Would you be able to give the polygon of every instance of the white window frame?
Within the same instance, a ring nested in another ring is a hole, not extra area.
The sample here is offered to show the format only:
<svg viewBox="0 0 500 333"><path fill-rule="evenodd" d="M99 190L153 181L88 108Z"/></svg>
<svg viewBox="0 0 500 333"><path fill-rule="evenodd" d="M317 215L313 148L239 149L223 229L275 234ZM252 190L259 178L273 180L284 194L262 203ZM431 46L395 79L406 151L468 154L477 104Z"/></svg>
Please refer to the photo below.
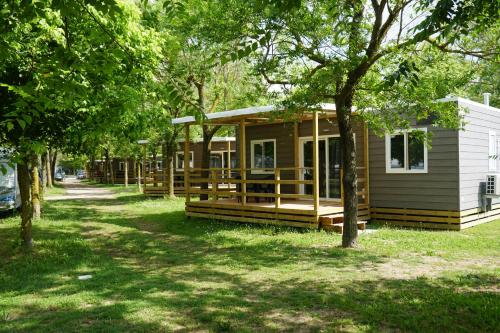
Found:
<svg viewBox="0 0 500 333"><path fill-rule="evenodd" d="M386 164L386 173L411 174L428 173L428 152L427 145L424 141L424 169L409 169L408 144L408 133L414 131L421 131L427 133L427 128L414 128L406 130L400 130L393 133L387 133L385 136L385 148L386 152L385 156ZM391 168L391 136L396 135L401 135L402 133L404 136L404 168Z"/></svg>
<svg viewBox="0 0 500 333"><path fill-rule="evenodd" d="M493 130L489 130L488 137L488 170L491 171L497 171L498 161L498 142L496 132ZM493 142L493 147L492 145Z"/></svg>
<svg viewBox="0 0 500 333"><path fill-rule="evenodd" d="M210 151L210 155L214 154L214 155L216 154L221 155L222 167L223 168L225 168L224 153L223 155L224 151Z"/></svg>
<svg viewBox="0 0 500 333"><path fill-rule="evenodd" d="M273 150L274 154L274 158L273 159L274 165L272 169L276 169L276 139L264 139L260 140L251 140L250 142L251 164L251 169L255 168L254 153L254 146L258 144L262 144L263 147L265 142L273 142L274 149ZM251 170L251 174L274 174L274 170L266 171L268 170Z"/></svg>
<svg viewBox="0 0 500 333"><path fill-rule="evenodd" d="M124 171L124 163L126 162L120 161L118 166L118 170L120 171Z"/></svg>
<svg viewBox="0 0 500 333"><path fill-rule="evenodd" d="M178 156L180 155L184 155L184 152L182 151L178 151L177 153L176 151L175 162L175 167L177 171L182 171L185 169L183 168L178 168ZM193 168L194 158L194 152L192 151L190 151L191 158L189 162L189 167L192 168Z"/></svg>

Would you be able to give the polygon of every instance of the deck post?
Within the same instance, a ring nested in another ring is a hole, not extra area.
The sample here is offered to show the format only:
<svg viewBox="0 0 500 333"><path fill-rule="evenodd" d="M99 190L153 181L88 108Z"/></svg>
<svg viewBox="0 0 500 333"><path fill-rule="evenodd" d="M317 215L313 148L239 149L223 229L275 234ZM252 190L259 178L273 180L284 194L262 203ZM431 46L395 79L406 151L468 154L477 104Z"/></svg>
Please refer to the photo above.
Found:
<svg viewBox="0 0 500 333"><path fill-rule="evenodd" d="M281 186L280 175L280 170L281 169L277 168L275 170L275 207L276 209L280 208L281 202L281 198L280 193L281 195L281 191L280 184Z"/></svg>
<svg viewBox="0 0 500 333"><path fill-rule="evenodd" d="M313 129L313 159L312 163L313 171L313 196L314 212L317 217L319 210L319 156L318 133L318 113L316 110L313 114L312 131Z"/></svg>
<svg viewBox="0 0 500 333"><path fill-rule="evenodd" d="M217 196L218 187L217 184L217 171L215 170L211 170L211 178L212 190L211 188L212 196L212 200L214 200L214 201L218 199Z"/></svg>
<svg viewBox="0 0 500 333"><path fill-rule="evenodd" d="M147 154L147 144L144 144L143 147L143 166L142 170L143 186L143 192L145 192L146 186L146 172Z"/></svg>
<svg viewBox="0 0 500 333"><path fill-rule="evenodd" d="M228 179L231 178L231 142L229 141L227 141L227 151L228 155L227 160L227 166L225 166L227 169L227 177ZM230 187L230 183L228 183L229 188Z"/></svg>
<svg viewBox="0 0 500 333"><path fill-rule="evenodd" d="M294 122L294 155L295 179L297 182L300 178L300 160L299 156L300 152L299 147L299 126L298 122ZM300 189L300 184L296 183L298 184L295 184L295 193L299 195Z"/></svg>
<svg viewBox="0 0 500 333"><path fill-rule="evenodd" d="M241 181L240 185L241 191L241 203L244 207L246 204L246 149L246 135L245 122L242 118L240 121L239 131L240 141L240 175Z"/></svg>
<svg viewBox="0 0 500 333"><path fill-rule="evenodd" d="M189 149L190 149L189 141L190 133L189 124L186 124L184 130L185 130L184 137L184 156L183 160L184 174L184 188L185 196L186 200L185 201L187 205L190 201L190 153Z"/></svg>

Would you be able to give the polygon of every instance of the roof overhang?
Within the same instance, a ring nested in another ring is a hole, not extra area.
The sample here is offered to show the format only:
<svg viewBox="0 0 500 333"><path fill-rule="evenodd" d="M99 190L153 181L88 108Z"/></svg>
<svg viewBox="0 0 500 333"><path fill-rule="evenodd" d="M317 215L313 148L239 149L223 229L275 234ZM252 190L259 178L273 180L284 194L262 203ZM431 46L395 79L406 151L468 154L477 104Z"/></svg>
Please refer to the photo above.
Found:
<svg viewBox="0 0 500 333"><path fill-rule="evenodd" d="M269 122L269 120L273 118L271 113L275 111L281 111L273 105L267 105L265 106L259 106L233 110L219 112L208 114L203 122L206 123L226 125L235 124L242 120L247 120L255 122ZM335 116L335 104L328 103L324 103L315 108L311 108L310 111L319 111L325 114L330 114L331 116ZM172 124L198 124L199 122L192 116L177 118L172 120Z"/></svg>
<svg viewBox="0 0 500 333"><path fill-rule="evenodd" d="M237 138L233 137L213 137L211 140L211 142L235 142ZM199 142L201 142L204 140L201 138L194 138L189 141L195 143ZM184 138L180 138L182 139L178 139L177 142L183 142L185 141Z"/></svg>

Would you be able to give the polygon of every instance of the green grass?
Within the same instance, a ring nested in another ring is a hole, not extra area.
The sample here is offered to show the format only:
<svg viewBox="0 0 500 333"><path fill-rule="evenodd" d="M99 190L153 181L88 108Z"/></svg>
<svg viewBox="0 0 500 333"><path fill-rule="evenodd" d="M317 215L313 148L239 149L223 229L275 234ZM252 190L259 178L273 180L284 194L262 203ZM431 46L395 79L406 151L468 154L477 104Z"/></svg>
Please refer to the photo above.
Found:
<svg viewBox="0 0 500 333"><path fill-rule="evenodd" d="M97 201L71 200L45 203L44 219L34 224L35 249L32 254L22 254L18 247L18 217L10 217L0 221L0 332L81 332L164 331L265 332L269 331L340 332L418 331L423 332L500 332L500 273L499 266L500 244L500 220L460 232L441 232L378 228L375 233L361 235L359 247L354 250L340 249L340 235L322 232L259 226L185 218L183 211L184 200L146 200L131 187L126 190L122 187L112 187L118 199ZM93 279L80 281L77 276L92 273Z"/></svg>

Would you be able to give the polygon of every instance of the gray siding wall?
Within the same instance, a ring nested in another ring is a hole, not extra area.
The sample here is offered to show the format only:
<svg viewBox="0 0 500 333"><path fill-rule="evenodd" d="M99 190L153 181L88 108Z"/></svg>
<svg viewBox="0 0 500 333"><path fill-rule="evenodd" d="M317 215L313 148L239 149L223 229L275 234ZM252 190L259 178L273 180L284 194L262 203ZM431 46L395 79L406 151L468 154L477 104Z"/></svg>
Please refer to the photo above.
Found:
<svg viewBox="0 0 500 333"><path fill-rule="evenodd" d="M497 140L500 139L500 110L486 106L481 104L459 99L459 105L466 110L464 117L466 123L465 130L459 132L460 176L460 210L482 207L481 196L487 175L496 171L489 171L489 130L496 131ZM500 160L497 163L497 172L500 172ZM494 198L493 203L500 203L500 200Z"/></svg>
<svg viewBox="0 0 500 333"><path fill-rule="evenodd" d="M459 210L458 161L458 131L435 128L427 126L428 130L432 135L431 147L428 151L428 173L422 174L406 174L386 173L385 148L385 137L379 137L370 132L369 138L370 178L370 203L372 207L438 210Z"/></svg>

